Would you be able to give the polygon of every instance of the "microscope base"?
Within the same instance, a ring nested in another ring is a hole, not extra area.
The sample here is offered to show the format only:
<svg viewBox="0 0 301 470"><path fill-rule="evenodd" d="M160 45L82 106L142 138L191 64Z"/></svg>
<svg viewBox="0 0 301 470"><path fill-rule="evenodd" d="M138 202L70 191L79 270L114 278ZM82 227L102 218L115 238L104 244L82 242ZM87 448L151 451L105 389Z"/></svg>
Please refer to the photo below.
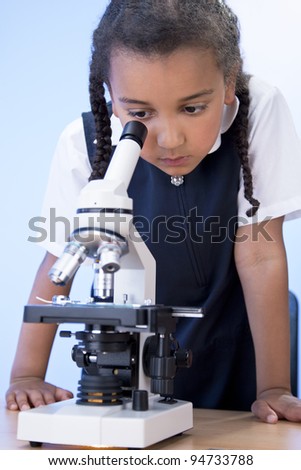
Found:
<svg viewBox="0 0 301 470"><path fill-rule="evenodd" d="M144 448L158 442L186 431L193 426L192 406L190 402L178 401L174 404L160 403L161 397L157 395L149 397L149 411L133 411L131 400L116 406L95 406L77 405L74 400L68 400L25 411L19 413L17 438L35 443L44 443L93 447L109 447Z"/></svg>

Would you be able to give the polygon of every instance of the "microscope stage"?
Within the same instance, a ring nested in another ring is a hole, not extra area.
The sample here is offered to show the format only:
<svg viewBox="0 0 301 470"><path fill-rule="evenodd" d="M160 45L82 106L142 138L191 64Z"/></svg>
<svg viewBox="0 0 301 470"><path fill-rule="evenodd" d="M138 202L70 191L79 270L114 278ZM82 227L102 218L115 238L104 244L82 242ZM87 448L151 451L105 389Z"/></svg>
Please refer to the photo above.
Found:
<svg viewBox="0 0 301 470"><path fill-rule="evenodd" d="M91 406L76 404L74 399L60 402L25 411L19 413L17 439L38 443L45 443L80 446L102 447L144 448L185 431L193 427L192 403L179 400L172 404L161 402L161 396L155 395L149 398L149 409L145 411L133 411L131 399L121 405L109 406Z"/></svg>

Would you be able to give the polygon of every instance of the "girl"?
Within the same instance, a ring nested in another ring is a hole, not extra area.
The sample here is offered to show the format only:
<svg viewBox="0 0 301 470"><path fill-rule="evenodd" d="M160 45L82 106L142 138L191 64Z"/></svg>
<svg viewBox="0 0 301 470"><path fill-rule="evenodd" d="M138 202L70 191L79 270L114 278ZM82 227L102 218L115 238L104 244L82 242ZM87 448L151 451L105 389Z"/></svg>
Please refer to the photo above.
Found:
<svg viewBox="0 0 301 470"><path fill-rule="evenodd" d="M237 18L223 0L112 0L94 34L90 76L90 96L96 135L95 155L92 171L89 163L81 119L71 124L62 135L53 164L45 202L45 216L54 207L57 214L71 220L75 213L78 193L88 180L104 177L111 155L111 137L113 128L113 144L118 138L119 126L132 119L144 122L148 129L148 136L129 188L129 196L133 198L135 216L141 219L139 227L157 263L157 303L170 305L203 306L207 312L203 320L185 320L178 322L177 337L181 345L193 349L193 365L176 376L175 397L192 401L195 407L252 410L258 418L273 424L280 418L301 421L301 402L290 393L288 289L287 267L282 232L283 218L301 216L301 160L297 137L284 100L276 89L243 72L239 43L240 37ZM11 378L11 384L6 396L8 409L25 409L69 398L72 393L44 382L48 360L56 329L54 325L23 324ZM45 241L46 255L37 273L29 303L37 303L37 297L49 299L58 294L68 295L72 285L58 288L50 283L47 274L64 247L64 234L57 234L56 241ZM113 114L111 120L104 94L105 84L110 92ZM144 228L141 224L142 220L149 222Z"/></svg>

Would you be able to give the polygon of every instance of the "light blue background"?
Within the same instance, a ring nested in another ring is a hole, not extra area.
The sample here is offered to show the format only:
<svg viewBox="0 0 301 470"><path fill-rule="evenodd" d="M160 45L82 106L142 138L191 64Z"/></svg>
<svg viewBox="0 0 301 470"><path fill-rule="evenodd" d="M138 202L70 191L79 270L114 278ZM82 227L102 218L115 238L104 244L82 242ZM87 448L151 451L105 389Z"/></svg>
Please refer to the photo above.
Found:
<svg viewBox="0 0 301 470"><path fill-rule="evenodd" d="M92 0L11 0L7 1L1 0L0 7L0 82L0 98L1 108L0 121L1 137L0 141L1 163L1 284L0 397L2 401L9 379L9 375L23 313L23 306L27 300L37 267L43 256L41 249L26 240L30 234L28 222L31 218L39 215L50 164L57 139L65 125L89 108L88 87L88 66L90 55L91 35L108 1ZM299 48L301 33L298 0L232 0L228 2L240 16L243 32L243 46L247 70L279 86L289 103L298 131L301 136L300 94L300 82L301 70ZM57 337L47 375L48 380L75 391L80 372L69 357L74 341ZM300 245L301 221L286 223L285 232L289 263L290 286L301 300L300 278L301 268ZM74 298L84 298L88 296L91 273L84 268L78 274L73 291Z"/></svg>

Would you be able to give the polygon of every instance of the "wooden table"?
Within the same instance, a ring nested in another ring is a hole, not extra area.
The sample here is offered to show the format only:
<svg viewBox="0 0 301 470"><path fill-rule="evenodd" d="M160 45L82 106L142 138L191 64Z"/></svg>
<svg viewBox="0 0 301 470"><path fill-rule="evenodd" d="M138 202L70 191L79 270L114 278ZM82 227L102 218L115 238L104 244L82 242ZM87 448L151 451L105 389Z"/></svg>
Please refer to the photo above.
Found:
<svg viewBox="0 0 301 470"><path fill-rule="evenodd" d="M165 450L235 449L270 450L301 450L301 423L293 423L285 421L280 421L275 425L259 422L251 413L247 412L195 409L194 412L194 427L182 435L171 438L150 447L150 449ZM31 449L28 443L16 440L17 421L18 413L6 410L2 402L0 408L0 449L17 449L22 450ZM73 449L69 447L49 445L44 444L42 449Z"/></svg>

